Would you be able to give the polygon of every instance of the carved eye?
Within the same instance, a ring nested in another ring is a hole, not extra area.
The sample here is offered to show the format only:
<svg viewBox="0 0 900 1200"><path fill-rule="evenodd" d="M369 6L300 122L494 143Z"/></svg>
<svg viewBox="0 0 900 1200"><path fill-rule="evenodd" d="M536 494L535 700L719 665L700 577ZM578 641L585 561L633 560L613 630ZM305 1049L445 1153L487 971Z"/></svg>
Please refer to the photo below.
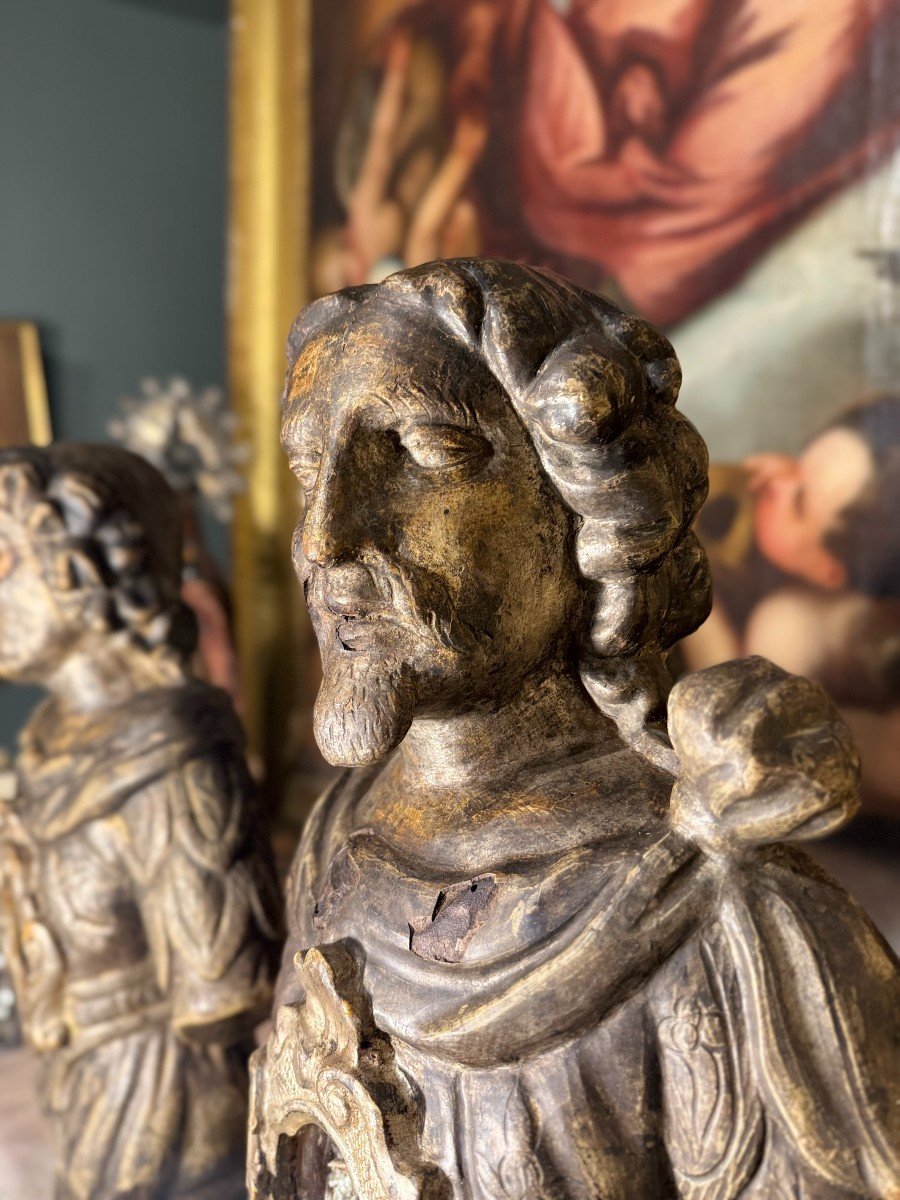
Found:
<svg viewBox="0 0 900 1200"><path fill-rule="evenodd" d="M444 470L465 465L478 465L490 455L491 447L487 440L477 433L456 426L440 425L422 425L409 430L401 439L401 443L417 466L429 470Z"/></svg>

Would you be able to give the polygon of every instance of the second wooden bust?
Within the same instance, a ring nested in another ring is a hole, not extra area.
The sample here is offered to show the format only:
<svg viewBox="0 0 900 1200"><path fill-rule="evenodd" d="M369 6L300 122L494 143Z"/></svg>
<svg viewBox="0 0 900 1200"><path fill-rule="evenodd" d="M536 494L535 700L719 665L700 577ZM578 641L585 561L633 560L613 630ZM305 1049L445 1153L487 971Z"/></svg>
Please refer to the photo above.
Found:
<svg viewBox="0 0 900 1200"><path fill-rule="evenodd" d="M318 742L331 761L352 766L313 812L295 862L289 900L290 933L270 1041L254 1060L250 1181L258 1196L376 1200L670 1200L825 1200L898 1196L897 965L863 912L800 852L773 842L820 836L844 822L856 806L857 759L847 731L821 690L760 660L723 664L670 687L663 654L709 611L709 573L690 526L706 493L706 450L674 405L681 373L669 342L641 321L553 276L510 264L464 260L430 265L319 301L298 318L291 337L282 439L308 500L294 550L322 653L323 680L315 711Z"/></svg>
<svg viewBox="0 0 900 1200"><path fill-rule="evenodd" d="M239 725L226 695L191 678L187 664L196 638L193 619L180 601L179 511L174 495L154 468L125 451L103 446L61 446L0 451L0 678L45 686L50 696L34 713L21 738L19 798L2 813L4 927L25 1036L43 1060L42 1100L54 1137L58 1200L162 1200L179 1197L237 1200L242 1195L248 1058L253 1025L268 1009L278 906L272 866L260 838Z"/></svg>

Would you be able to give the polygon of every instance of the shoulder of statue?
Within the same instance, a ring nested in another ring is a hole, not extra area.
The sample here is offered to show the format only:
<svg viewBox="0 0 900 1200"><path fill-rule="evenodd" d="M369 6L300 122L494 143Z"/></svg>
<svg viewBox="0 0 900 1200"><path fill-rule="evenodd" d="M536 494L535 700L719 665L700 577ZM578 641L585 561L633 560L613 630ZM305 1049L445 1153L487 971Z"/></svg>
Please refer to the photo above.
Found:
<svg viewBox="0 0 900 1200"><path fill-rule="evenodd" d="M304 824L303 832L289 873L286 896L288 920L293 928L300 920L308 898L316 894L319 883L338 849L354 831L354 819L357 802L365 793L381 769L381 764L373 767L346 769L331 783L317 800Z"/></svg>
<svg viewBox="0 0 900 1200"><path fill-rule="evenodd" d="M802 677L790 674L765 659L757 657L723 663L688 676L676 685L669 699L668 728L680 769L672 792L671 819L676 830L716 858L737 859L773 843L803 841L827 836L849 821L859 808L860 761L851 733L822 687Z"/></svg>
<svg viewBox="0 0 900 1200"><path fill-rule="evenodd" d="M211 752L196 753L185 760L161 763L159 771L130 793L119 810L126 839L126 856L138 881L148 884L172 854L183 854L207 871L217 874L227 870L246 840L256 800L252 781L241 756Z"/></svg>

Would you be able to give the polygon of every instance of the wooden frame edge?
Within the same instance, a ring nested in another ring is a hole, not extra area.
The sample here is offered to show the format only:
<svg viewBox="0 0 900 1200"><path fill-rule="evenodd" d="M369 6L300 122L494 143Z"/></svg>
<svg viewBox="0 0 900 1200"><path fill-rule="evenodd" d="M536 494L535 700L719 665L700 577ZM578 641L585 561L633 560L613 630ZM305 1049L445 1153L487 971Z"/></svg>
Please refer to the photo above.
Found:
<svg viewBox="0 0 900 1200"><path fill-rule="evenodd" d="M22 366L27 424L30 442L35 445L48 445L53 439L48 396L38 328L33 321L0 321L0 330L14 332L18 340Z"/></svg>

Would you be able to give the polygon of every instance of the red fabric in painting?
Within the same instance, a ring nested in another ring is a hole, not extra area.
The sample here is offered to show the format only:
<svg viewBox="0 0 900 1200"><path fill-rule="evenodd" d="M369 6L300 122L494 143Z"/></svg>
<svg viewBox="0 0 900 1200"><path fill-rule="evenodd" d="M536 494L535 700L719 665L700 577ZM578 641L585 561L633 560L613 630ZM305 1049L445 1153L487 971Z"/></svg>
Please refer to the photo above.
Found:
<svg viewBox="0 0 900 1200"><path fill-rule="evenodd" d="M498 205L510 210L510 171L516 176L519 220L536 246L565 263L582 262L591 283L612 275L632 304L652 320L671 325L729 286L775 238L826 196L860 175L893 145L900 113L900 89L887 66L900 9L896 0L691 0L458 0L441 14L452 23L456 68L451 90L458 103L472 103L475 71L484 71L478 99L488 106L492 134L480 177L485 203L485 252L513 253L515 236Z"/></svg>

